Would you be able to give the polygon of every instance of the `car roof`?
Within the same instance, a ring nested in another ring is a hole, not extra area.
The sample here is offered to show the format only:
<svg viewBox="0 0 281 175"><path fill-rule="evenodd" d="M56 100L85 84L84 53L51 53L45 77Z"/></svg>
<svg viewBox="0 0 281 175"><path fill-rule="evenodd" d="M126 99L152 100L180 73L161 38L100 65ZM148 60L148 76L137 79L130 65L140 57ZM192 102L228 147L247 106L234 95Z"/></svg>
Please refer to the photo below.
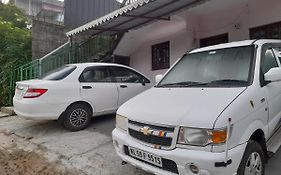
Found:
<svg viewBox="0 0 281 175"><path fill-rule="evenodd" d="M83 63L67 64L70 65L76 66L78 67L82 69L83 69L90 66L109 66L122 67L130 69L138 73L143 76L149 80L149 78L147 76L135 69L125 65L113 63L107 63L99 62L96 62L92 63Z"/></svg>
<svg viewBox="0 0 281 175"><path fill-rule="evenodd" d="M238 47L243 46L247 46L255 44L256 45L260 45L258 46L268 43L280 43L281 45L281 40L273 39L261 39L257 40L249 40L239 41L227 43L215 45L201 48L195 49L189 52L192 53L202 52L206 51L215 50L227 48Z"/></svg>
<svg viewBox="0 0 281 175"><path fill-rule="evenodd" d="M92 63L88 62L89 63L80 63L70 64L68 65L73 65L78 67L82 67L95 66L113 66L124 67L132 69L132 68L129 67L124 65L113 63L108 63L96 62Z"/></svg>

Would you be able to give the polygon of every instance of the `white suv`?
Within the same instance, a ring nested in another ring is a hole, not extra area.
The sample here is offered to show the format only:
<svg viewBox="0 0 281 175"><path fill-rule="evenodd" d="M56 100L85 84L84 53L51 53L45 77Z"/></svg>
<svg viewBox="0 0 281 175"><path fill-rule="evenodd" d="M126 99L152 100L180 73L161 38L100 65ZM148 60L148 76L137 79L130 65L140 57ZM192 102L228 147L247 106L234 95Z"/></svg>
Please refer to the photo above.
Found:
<svg viewBox="0 0 281 175"><path fill-rule="evenodd" d="M113 142L117 153L123 160L143 169L156 174L205 175L263 175L267 158L279 148L281 140L281 133L280 129L281 123L281 70L280 59L281 40L250 40L218 45L194 50L186 54L169 70L155 87L130 100L118 109L116 119L116 128L113 132Z"/></svg>

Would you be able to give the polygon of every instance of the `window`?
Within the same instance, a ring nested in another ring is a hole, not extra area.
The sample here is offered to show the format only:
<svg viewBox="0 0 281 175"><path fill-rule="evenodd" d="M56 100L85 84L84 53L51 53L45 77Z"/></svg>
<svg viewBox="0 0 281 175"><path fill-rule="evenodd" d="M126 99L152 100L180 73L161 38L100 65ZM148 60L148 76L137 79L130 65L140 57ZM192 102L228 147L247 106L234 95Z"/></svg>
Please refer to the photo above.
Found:
<svg viewBox="0 0 281 175"><path fill-rule="evenodd" d="M225 43L229 42L228 41L228 35L227 33L225 34L219 35L210 37L208 38L204 38L200 40L200 47L204 47L214 45Z"/></svg>
<svg viewBox="0 0 281 175"><path fill-rule="evenodd" d="M252 75L250 70L252 62L254 50L254 46L245 46L241 47L236 47L216 50L194 53L188 54L183 57L169 72L161 81L158 85L161 86L170 85L174 87L187 85L200 83L205 84L205 83L209 86L227 86L234 85L232 86L243 85L243 86L250 81ZM223 83L215 83L220 81ZM226 80L233 80L232 82Z"/></svg>
<svg viewBox="0 0 281 175"><path fill-rule="evenodd" d="M170 45L169 41L166 42L158 44L152 46L152 70L155 70L166 69L170 67Z"/></svg>
<svg viewBox="0 0 281 175"><path fill-rule="evenodd" d="M114 72L115 76L114 76L116 81L118 82L131 83L149 83L150 81L141 75L136 72L133 71L126 68L119 67L115 67L113 68Z"/></svg>
<svg viewBox="0 0 281 175"><path fill-rule="evenodd" d="M250 29L250 38L253 39L281 39L281 22L276 23L272 24L271 24L254 28Z"/></svg>
<svg viewBox="0 0 281 175"><path fill-rule="evenodd" d="M59 68L58 68L41 78L43 80L54 80L52 81L58 80L62 80L72 73L76 68L76 66L64 66Z"/></svg>
<svg viewBox="0 0 281 175"><path fill-rule="evenodd" d="M267 73L271 68L278 67L278 65L277 60L276 60L274 55L272 49L267 49L269 50L266 50L264 57L262 59L261 65L261 69L263 74Z"/></svg>
<svg viewBox="0 0 281 175"><path fill-rule="evenodd" d="M84 72L82 74L80 78L80 81L85 82L112 82L112 77L110 73L108 68L86 68Z"/></svg>

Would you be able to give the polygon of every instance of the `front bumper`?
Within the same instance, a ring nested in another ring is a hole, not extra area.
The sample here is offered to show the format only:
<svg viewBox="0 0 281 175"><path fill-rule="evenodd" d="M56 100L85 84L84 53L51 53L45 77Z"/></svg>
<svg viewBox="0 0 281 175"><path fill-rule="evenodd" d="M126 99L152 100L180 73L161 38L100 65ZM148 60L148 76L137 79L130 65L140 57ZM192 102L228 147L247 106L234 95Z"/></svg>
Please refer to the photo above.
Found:
<svg viewBox="0 0 281 175"><path fill-rule="evenodd" d="M232 163L226 167L215 167L215 162L223 162L225 157L225 153L217 153L201 151L192 150L177 148L168 151L166 150L155 149L144 145L132 138L127 134L123 132L118 129L114 129L112 133L114 146L118 155L120 156L122 160L127 162L135 166L139 167L148 172L153 173L159 175L175 175L175 173L170 172L149 164L143 162L135 159L127 155L124 150L125 146L129 146L155 154L165 159L173 161L176 163L178 171L180 175L194 175L185 165L193 164L199 167L200 171L200 175L235 175L243 155L246 147L246 143L238 146L230 150L228 154L230 159L232 159Z"/></svg>

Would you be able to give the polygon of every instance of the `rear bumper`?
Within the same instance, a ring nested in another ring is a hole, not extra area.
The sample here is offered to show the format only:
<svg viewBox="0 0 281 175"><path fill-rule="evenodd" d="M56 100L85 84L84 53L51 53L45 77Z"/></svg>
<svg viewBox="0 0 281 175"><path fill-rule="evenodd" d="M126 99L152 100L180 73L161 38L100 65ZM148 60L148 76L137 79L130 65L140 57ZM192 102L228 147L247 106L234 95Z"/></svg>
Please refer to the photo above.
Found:
<svg viewBox="0 0 281 175"><path fill-rule="evenodd" d="M26 119L33 120L57 120L62 113L64 112L68 105L66 104L49 104L38 101L40 100L28 99L19 99L13 98L13 102L14 110L17 115Z"/></svg>
<svg viewBox="0 0 281 175"><path fill-rule="evenodd" d="M225 153L217 153L201 151L191 150L179 148L174 149L169 151L156 149L149 147L145 146L134 139L133 139L127 134L115 128L112 133L114 146L118 155L120 156L122 160L130 163L135 166L139 167L146 171L159 175L175 175L175 173L170 172L149 164L143 162L135 159L127 155L125 150L126 146L130 146L144 151L152 153L161 157L168 160L175 162L178 170L178 174L183 175L195 175L187 168L186 168L188 164L193 164L199 167L200 171L200 175L235 175L243 155L246 147L246 143L229 150L229 157L233 162L227 167L215 167L215 162L224 162Z"/></svg>

